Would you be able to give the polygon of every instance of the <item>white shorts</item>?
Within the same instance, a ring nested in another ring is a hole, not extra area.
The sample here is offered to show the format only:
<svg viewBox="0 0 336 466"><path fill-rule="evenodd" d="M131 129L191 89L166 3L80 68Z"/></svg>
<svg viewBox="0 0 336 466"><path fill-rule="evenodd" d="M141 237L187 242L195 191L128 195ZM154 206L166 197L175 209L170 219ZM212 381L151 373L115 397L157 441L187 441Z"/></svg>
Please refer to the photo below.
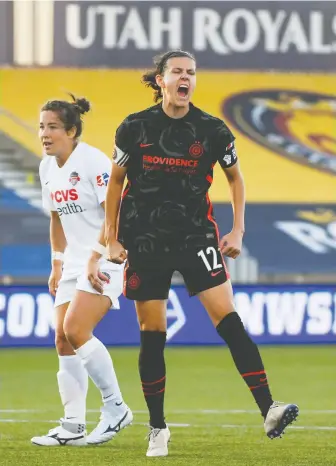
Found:
<svg viewBox="0 0 336 466"><path fill-rule="evenodd" d="M102 295L109 297L112 303L111 307L114 309L119 309L120 307L118 298L121 294L123 290L124 264L115 264L104 259L100 259L99 264L99 271L107 275L110 281L105 283L103 287L103 291ZM59 283L57 291L54 306L56 307L66 303L71 302L75 294L76 290L79 290L94 294L100 295L100 293L95 290L88 279L85 271L83 274L76 278L64 279L62 278Z"/></svg>

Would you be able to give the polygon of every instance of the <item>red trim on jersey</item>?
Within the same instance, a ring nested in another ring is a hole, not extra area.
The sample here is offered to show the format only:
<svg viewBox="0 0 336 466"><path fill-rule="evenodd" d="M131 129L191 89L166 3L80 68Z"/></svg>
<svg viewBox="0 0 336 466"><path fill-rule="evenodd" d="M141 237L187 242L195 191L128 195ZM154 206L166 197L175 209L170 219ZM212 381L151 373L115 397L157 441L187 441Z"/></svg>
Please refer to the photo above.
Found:
<svg viewBox="0 0 336 466"><path fill-rule="evenodd" d="M124 270L124 275L123 273L124 277L123 290L123 295L126 296L127 279L127 270L129 266L128 262L127 260Z"/></svg>
<svg viewBox="0 0 336 466"><path fill-rule="evenodd" d="M124 198L127 194L131 186L131 182L129 180L122 194L121 199L122 201ZM119 211L117 219L116 232L116 236L118 239L119 225L119 221L120 211Z"/></svg>
<svg viewBox="0 0 336 466"><path fill-rule="evenodd" d="M213 209L213 207L208 194L207 192L206 196L207 202L209 206L207 217L214 225L216 230L216 231L217 238L218 244L220 240L218 226L215 220L212 215ZM226 276L229 281L230 278L230 274L227 268L223 255L221 254L223 266L225 271ZM209 174L206 178L211 184L212 180L212 179ZM211 183L210 181L207 177L211 178Z"/></svg>
<svg viewBox="0 0 336 466"><path fill-rule="evenodd" d="M216 232L217 240L219 243L219 232L217 224L212 215L213 211L213 207L209 197L208 192L206 195L206 199L209 207L207 215L207 218L214 224Z"/></svg>
<svg viewBox="0 0 336 466"><path fill-rule="evenodd" d="M122 199L124 199L124 198L127 194L128 193L131 186L131 183L132 182L128 181L126 186L122 194Z"/></svg>
<svg viewBox="0 0 336 466"><path fill-rule="evenodd" d="M206 179L211 185L213 181L213 179L209 174L208 176L207 174Z"/></svg>

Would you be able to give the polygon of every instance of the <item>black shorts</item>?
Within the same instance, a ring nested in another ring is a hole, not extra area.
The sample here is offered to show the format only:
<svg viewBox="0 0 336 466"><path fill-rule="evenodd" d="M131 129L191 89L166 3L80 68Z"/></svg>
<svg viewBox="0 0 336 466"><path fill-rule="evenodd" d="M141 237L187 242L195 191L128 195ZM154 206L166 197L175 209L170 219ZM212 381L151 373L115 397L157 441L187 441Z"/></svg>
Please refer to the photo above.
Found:
<svg viewBox="0 0 336 466"><path fill-rule="evenodd" d="M210 246L195 252L185 260L183 264L175 267L167 266L162 260L158 259L156 263L146 266L143 260L143 265L138 264L127 263L125 270L124 295L129 299L139 301L168 299L172 276L175 270L179 271L183 277L190 296L193 296L201 292L219 285L227 281L229 277L220 249Z"/></svg>

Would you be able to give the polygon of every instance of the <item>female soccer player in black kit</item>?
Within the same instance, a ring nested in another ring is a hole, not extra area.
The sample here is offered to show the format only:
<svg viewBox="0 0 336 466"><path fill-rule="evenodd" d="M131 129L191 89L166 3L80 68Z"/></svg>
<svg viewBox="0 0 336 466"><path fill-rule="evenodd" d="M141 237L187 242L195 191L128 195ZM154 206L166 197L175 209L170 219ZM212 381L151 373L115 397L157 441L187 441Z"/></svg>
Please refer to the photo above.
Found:
<svg viewBox="0 0 336 466"><path fill-rule="evenodd" d="M164 418L164 398L166 375L164 352L166 337L166 303L173 273L176 269L182 274L190 295L197 295L204 306L218 333L228 345L236 367L251 391L264 419L264 429L270 438L278 437L297 416L299 411L296 405L273 402L263 364L257 347L249 337L235 308L232 289L222 255L236 258L241 250L244 231L244 185L234 145L234 137L223 121L206 113L190 103L196 84L196 61L190 53L178 50L168 52L155 59L155 69L143 75L143 83L154 90L155 100L162 102L145 110L128 116L117 129L113 158L114 162L106 199L106 238L109 249L109 260L120 263L127 259L125 283L125 296L135 302L141 334L139 368L142 385L150 416L149 445L146 456L167 456L170 433ZM214 165L219 162L228 181L232 197L234 219L232 231L220 239L208 193L212 181ZM128 180L120 201L125 175Z"/></svg>

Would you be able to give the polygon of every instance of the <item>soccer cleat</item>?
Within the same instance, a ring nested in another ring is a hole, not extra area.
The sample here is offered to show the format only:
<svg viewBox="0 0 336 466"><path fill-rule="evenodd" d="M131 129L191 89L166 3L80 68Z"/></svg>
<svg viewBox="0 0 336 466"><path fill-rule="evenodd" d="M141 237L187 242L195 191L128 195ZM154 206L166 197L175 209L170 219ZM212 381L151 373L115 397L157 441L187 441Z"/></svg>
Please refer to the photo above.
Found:
<svg viewBox="0 0 336 466"><path fill-rule="evenodd" d="M299 409L297 405L293 404L287 404L279 402L274 402L269 409L264 424L264 428L267 435L270 439L281 437L284 433L285 428L297 419L299 413Z"/></svg>
<svg viewBox="0 0 336 466"><path fill-rule="evenodd" d="M90 444L96 444L96 445L108 442L110 440L116 436L120 431L128 426L132 423L133 419L133 415L131 410L124 404L125 408L120 416L113 415L105 406L101 409L101 414L100 421L97 426L87 437L87 443Z"/></svg>
<svg viewBox="0 0 336 466"><path fill-rule="evenodd" d="M170 432L168 426L166 428L162 429L150 427L150 431L148 436L149 442L148 449L146 455L148 457L160 457L168 455L168 444L170 440Z"/></svg>
<svg viewBox="0 0 336 466"><path fill-rule="evenodd" d="M47 435L33 437L31 440L32 444L40 446L86 446L86 433L84 424L73 424L61 419L60 422L61 425L57 427L50 430Z"/></svg>

